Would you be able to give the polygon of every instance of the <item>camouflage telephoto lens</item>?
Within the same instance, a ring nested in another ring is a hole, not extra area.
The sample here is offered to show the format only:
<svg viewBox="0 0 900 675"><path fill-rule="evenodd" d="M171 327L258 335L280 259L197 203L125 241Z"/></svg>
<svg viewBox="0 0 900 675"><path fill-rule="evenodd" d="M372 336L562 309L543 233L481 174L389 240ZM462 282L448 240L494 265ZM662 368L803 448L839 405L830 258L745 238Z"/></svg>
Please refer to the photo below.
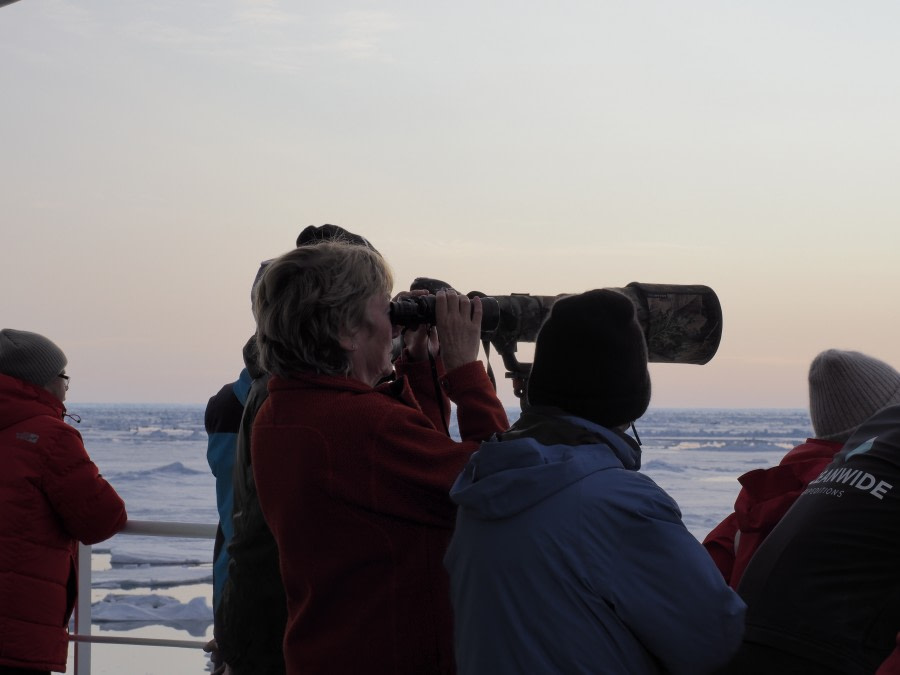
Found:
<svg viewBox="0 0 900 675"><path fill-rule="evenodd" d="M705 364L715 355L721 339L723 322L721 306L714 290L704 285L649 284L635 282L624 287L608 289L622 293L632 301L647 343L649 362L696 364ZM513 354L517 342L534 342L543 323L557 300L568 295L544 296L525 294L487 296L473 291L468 297L480 296L483 308L482 335L502 354ZM411 328L435 323L435 295L404 297L389 304L392 324Z"/></svg>

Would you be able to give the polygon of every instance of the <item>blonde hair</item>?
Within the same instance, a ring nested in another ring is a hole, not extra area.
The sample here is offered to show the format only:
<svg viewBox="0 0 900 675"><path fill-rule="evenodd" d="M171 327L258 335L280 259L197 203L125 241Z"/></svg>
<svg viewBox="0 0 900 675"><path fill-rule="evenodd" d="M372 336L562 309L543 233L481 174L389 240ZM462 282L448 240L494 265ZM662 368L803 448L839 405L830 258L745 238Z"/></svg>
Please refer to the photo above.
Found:
<svg viewBox="0 0 900 675"><path fill-rule="evenodd" d="M351 368L347 352L340 345L341 335L353 332L363 324L367 301L372 296L389 294L393 286L393 278L389 267L380 254L369 248L341 242L323 242L315 245L299 247L274 260L267 268L254 292L254 311L257 321L257 340L261 367L271 373L284 377L299 371L346 376Z"/></svg>

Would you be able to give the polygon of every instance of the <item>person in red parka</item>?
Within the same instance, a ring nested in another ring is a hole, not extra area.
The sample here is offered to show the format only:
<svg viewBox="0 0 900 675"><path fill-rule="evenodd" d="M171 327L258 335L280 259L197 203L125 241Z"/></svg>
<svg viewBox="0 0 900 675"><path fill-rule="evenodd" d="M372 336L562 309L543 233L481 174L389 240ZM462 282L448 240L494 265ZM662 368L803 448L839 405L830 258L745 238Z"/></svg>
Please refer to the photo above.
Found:
<svg viewBox="0 0 900 675"><path fill-rule="evenodd" d="M392 365L393 341L401 333L390 317L392 275L380 254L366 247L328 242L294 249L269 265L256 289L255 308L260 365L270 374L269 393L252 426L253 471L263 515L277 542L288 607L288 620L283 645L287 673L355 673L404 675L449 674L455 672L449 578L441 563L454 526L456 508L448 496L452 483L480 442L508 426L507 416L478 357L482 311L480 300L438 290L435 297L437 339L427 325L404 334L405 350ZM448 435L449 401L456 402L461 442Z"/></svg>
<svg viewBox="0 0 900 675"><path fill-rule="evenodd" d="M91 545L110 537L122 528L126 521L125 505L88 456L79 433L63 420L69 378L65 371L68 359L51 340L32 332L4 328L0 333L0 454L4 460L0 477L0 675L65 671L68 647L68 625L77 597L76 561L78 541Z"/></svg>
<svg viewBox="0 0 900 675"><path fill-rule="evenodd" d="M819 353L811 363L808 377L810 416L815 436L789 451L777 466L749 471L738 478L742 486L735 503L735 510L708 534L703 544L730 586L736 589L746 567L754 553L810 482L818 476L860 424L884 407L900 403L900 373L885 362L859 352L830 349Z"/></svg>

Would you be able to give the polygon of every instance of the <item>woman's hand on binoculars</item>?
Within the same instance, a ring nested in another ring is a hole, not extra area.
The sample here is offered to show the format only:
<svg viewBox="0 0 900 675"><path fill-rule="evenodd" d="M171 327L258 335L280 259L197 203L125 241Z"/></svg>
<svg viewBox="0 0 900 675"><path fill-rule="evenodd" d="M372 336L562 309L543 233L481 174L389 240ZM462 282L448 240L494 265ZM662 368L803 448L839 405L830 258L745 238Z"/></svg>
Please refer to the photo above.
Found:
<svg viewBox="0 0 900 675"><path fill-rule="evenodd" d="M435 305L435 315L442 346L442 357L447 372L467 363L477 360L481 333L482 308L480 299L476 297L471 299L452 290L444 290L436 292Z"/></svg>
<svg viewBox="0 0 900 675"><path fill-rule="evenodd" d="M432 325L420 325L417 329L403 328L402 333L404 346L411 361L422 361L427 359L429 354L438 355L440 348L440 343L437 332ZM404 291L398 293L394 300L428 294L428 290L420 290Z"/></svg>

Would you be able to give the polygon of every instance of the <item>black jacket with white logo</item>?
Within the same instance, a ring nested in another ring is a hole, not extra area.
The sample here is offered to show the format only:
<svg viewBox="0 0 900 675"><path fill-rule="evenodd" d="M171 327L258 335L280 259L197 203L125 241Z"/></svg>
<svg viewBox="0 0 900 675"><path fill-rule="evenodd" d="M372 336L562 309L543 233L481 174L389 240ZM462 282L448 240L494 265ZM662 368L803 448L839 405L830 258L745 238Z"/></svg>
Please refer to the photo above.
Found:
<svg viewBox="0 0 900 675"><path fill-rule="evenodd" d="M893 649L900 624L900 406L890 406L873 416L857 430L834 460L808 486L751 560L737 590L748 604L745 642L768 646L845 673L872 673Z"/></svg>

